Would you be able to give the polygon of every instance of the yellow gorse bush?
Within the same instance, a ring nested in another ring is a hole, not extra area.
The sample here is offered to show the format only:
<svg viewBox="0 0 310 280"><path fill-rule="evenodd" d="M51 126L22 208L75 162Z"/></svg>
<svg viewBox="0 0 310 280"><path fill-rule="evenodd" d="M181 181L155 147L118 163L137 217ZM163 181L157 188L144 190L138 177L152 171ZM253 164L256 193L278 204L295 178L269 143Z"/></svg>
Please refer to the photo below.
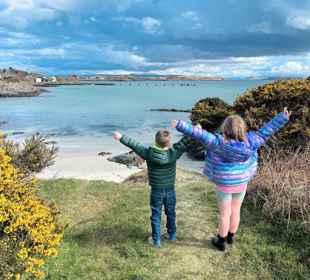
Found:
<svg viewBox="0 0 310 280"><path fill-rule="evenodd" d="M57 249L61 241L63 234L63 229L57 225L57 211L54 206L48 205L36 194L37 183L35 179L24 177L22 173L12 165L10 157L5 154L4 150L0 148L0 279L21 279L21 275L27 274L34 279L44 279L44 273L42 267L47 256L57 256Z"/></svg>

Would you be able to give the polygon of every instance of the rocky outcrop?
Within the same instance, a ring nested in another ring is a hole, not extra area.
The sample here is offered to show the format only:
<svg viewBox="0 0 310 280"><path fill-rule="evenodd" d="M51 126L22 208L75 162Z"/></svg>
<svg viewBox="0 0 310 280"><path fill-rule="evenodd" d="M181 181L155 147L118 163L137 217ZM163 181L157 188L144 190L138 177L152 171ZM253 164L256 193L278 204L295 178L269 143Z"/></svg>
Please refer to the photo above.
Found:
<svg viewBox="0 0 310 280"><path fill-rule="evenodd" d="M191 113L192 111L193 110L188 110L176 109L172 108L170 109L166 108L168 109L164 108L160 108L158 109L150 109L150 111L161 112L178 112Z"/></svg>
<svg viewBox="0 0 310 280"><path fill-rule="evenodd" d="M99 152L98 155L101 156L107 156L112 154L109 152Z"/></svg>
<svg viewBox="0 0 310 280"><path fill-rule="evenodd" d="M118 163L126 165L128 167L133 167L133 166L141 168L144 162L145 161L132 151L116 156L108 158L109 161Z"/></svg>
<svg viewBox="0 0 310 280"><path fill-rule="evenodd" d="M31 82L25 81L14 82L2 81L0 79L0 97L22 97L39 96L42 91L41 89L33 86Z"/></svg>
<svg viewBox="0 0 310 280"><path fill-rule="evenodd" d="M7 69L0 70L0 97L22 97L37 96L44 91L38 87L34 87L33 85L35 78L39 76L38 74L29 73L25 71L22 71L11 68Z"/></svg>

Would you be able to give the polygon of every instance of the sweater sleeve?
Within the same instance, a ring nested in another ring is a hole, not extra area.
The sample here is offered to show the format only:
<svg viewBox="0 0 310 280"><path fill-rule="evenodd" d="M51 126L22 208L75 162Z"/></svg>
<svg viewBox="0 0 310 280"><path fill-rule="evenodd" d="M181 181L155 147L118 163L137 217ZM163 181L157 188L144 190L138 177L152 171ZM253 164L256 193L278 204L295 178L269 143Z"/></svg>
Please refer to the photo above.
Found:
<svg viewBox="0 0 310 280"><path fill-rule="evenodd" d="M180 158L185 151L186 153L186 151L190 145L190 139L189 141L188 137L183 137L182 139L173 145L173 148L176 150L177 154L177 158Z"/></svg>
<svg viewBox="0 0 310 280"><path fill-rule="evenodd" d="M179 120L177 124L176 129L180 132L200 142L206 145L210 145L211 143L215 141L216 137L211 133L203 129L192 125L183 121Z"/></svg>
<svg viewBox="0 0 310 280"><path fill-rule="evenodd" d="M289 119L283 112L281 113L280 113L256 132L251 132L252 138L251 136L252 141L256 147L257 148L258 148L267 142L270 137L276 133L283 127L286 125L289 120Z"/></svg>
<svg viewBox="0 0 310 280"><path fill-rule="evenodd" d="M123 135L121 139L120 140L121 143L126 146L133 150L134 152L142 158L146 160L148 152L148 148L142 145L142 144L127 136Z"/></svg>

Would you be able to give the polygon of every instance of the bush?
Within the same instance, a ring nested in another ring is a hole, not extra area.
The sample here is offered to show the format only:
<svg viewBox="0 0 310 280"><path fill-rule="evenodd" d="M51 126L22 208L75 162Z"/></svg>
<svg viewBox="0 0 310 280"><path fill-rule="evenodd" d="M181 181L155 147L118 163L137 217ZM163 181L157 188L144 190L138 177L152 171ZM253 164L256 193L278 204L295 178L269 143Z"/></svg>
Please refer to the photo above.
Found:
<svg viewBox="0 0 310 280"><path fill-rule="evenodd" d="M234 112L231 106L223 101L219 98L207 98L201 100L197 102L192 111L190 118L193 124L199 124L205 129L213 133L216 132L225 118ZM204 147L199 143L193 140L193 145L189 152L189 155L197 159L202 159L204 155Z"/></svg>
<svg viewBox="0 0 310 280"><path fill-rule="evenodd" d="M25 140L23 144L21 145L12 141L2 141L2 144L0 144L0 148L2 147L5 151L7 155L11 157L11 161L13 165L17 167L21 170L23 174L27 175L40 172L45 168L54 164L54 160L56 156L58 149L53 145L50 146L46 141L46 139L41 134L36 134Z"/></svg>
<svg viewBox="0 0 310 280"><path fill-rule="evenodd" d="M260 166L257 175L250 184L249 193L249 198L256 205L261 205L265 215L272 220L277 219L277 220L286 221L288 227L291 220L298 221L310 231L310 146L308 145L304 150L289 153L285 150L281 152L279 150L268 155L266 153L262 156Z"/></svg>
<svg viewBox="0 0 310 280"><path fill-rule="evenodd" d="M283 107L288 107L292 112L291 120L273 139L273 143L277 143L277 147L283 148L296 149L300 147L305 147L310 140L310 80L281 80L276 82L264 85L248 91L244 94L238 97L233 106L234 110L244 118L250 130L256 130L261 127L264 123L268 121L279 112L283 110Z"/></svg>
<svg viewBox="0 0 310 280"><path fill-rule="evenodd" d="M218 98L208 98L198 101L193 110L191 117L193 124L200 123L203 128L211 132L215 132L220 126L224 119L229 115L234 113L242 116L246 122L249 130L257 130L266 122L273 118L278 112L282 111L284 107L288 107L293 112L289 124L272 138L269 144L276 144L277 148L299 149L301 147L305 147L310 141L310 79L299 80L282 80L260 86L256 88L247 91L236 99L233 106L230 106Z"/></svg>
<svg viewBox="0 0 310 280"><path fill-rule="evenodd" d="M4 149L0 147L0 279L20 279L21 275L26 274L32 279L42 279L44 275L42 270L42 266L46 257L57 255L57 248L62 238L62 228L58 226L56 217L57 211L54 206L48 205L36 195L37 182L31 177L26 177L12 165L10 157L6 155Z"/></svg>

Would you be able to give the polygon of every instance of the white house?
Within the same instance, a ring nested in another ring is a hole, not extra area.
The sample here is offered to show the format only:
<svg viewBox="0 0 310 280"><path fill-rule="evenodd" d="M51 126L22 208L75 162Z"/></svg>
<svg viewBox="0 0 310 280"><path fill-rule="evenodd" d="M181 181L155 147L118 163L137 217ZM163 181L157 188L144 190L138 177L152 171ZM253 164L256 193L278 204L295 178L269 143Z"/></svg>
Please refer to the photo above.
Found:
<svg viewBox="0 0 310 280"><path fill-rule="evenodd" d="M35 79L35 83L42 83L43 81L42 77L36 77Z"/></svg>
<svg viewBox="0 0 310 280"><path fill-rule="evenodd" d="M49 78L49 81L52 82L57 82L57 78L54 76L53 76Z"/></svg>

